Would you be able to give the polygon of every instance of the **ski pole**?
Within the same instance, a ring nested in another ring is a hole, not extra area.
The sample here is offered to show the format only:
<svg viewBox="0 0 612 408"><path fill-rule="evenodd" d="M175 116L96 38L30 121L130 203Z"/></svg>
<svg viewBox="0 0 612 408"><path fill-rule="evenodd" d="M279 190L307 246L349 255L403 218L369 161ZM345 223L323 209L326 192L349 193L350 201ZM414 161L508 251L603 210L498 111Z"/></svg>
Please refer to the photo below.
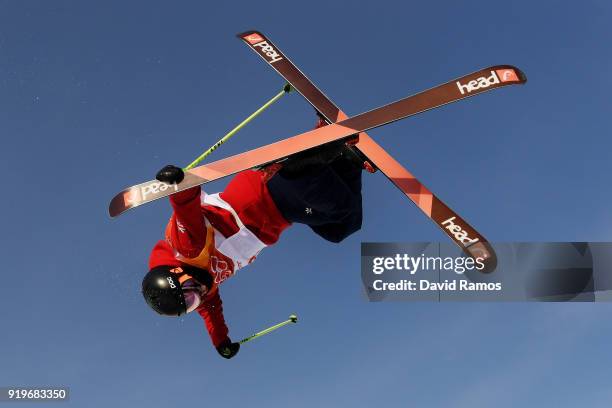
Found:
<svg viewBox="0 0 612 408"><path fill-rule="evenodd" d="M228 140L246 125L278 100L284 95L292 91L291 85L287 83L280 92L258 109L240 123L202 154L186 167L184 170L189 170L196 166L216 149Z"/></svg>
<svg viewBox="0 0 612 408"><path fill-rule="evenodd" d="M239 341L240 344L242 344L269 333L277 329L290 323L297 323L297 315L293 314L289 316L289 319L266 329L254 334Z"/></svg>

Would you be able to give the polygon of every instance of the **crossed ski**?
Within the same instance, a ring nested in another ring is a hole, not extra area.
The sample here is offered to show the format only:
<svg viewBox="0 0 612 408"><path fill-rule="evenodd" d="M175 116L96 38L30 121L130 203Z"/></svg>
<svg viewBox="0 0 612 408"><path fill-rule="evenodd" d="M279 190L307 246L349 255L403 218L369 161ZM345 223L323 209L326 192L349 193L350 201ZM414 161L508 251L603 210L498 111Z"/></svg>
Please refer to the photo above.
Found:
<svg viewBox="0 0 612 408"><path fill-rule="evenodd" d="M509 85L524 84L527 78L518 68L508 65L495 66L481 70L373 110L349 118L306 77L272 42L259 32L249 31L238 36L304 96L307 101L331 123L326 126L249 151L197 167L186 172L184 180L179 184L168 184L154 180L125 189L113 198L109 206L109 215L115 217L130 209L186 189L203 184L246 170L281 161L292 155L335 140L345 139L359 133L359 140L356 146L371 162L430 218L461 248L471 257L484 259L486 272L495 269L496 259L494 251L481 234L440 200L370 137L365 131L450 103L494 89Z"/></svg>

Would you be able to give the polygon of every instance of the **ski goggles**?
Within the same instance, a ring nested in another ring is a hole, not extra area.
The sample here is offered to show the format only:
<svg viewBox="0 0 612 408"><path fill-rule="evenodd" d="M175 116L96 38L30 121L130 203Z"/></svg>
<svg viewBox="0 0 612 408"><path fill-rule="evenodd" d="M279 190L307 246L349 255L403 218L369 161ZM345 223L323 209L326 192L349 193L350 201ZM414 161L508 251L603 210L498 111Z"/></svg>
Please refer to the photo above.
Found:
<svg viewBox="0 0 612 408"><path fill-rule="evenodd" d="M181 287L186 307L186 313L190 313L199 307L202 302L202 299L207 291L206 286L202 285L180 267L172 269L169 271L179 275L178 279Z"/></svg>
<svg viewBox="0 0 612 408"><path fill-rule="evenodd" d="M203 291L203 287L199 284L192 278L182 283L181 284L182 291L186 306L186 313L190 313L199 307L202 301Z"/></svg>

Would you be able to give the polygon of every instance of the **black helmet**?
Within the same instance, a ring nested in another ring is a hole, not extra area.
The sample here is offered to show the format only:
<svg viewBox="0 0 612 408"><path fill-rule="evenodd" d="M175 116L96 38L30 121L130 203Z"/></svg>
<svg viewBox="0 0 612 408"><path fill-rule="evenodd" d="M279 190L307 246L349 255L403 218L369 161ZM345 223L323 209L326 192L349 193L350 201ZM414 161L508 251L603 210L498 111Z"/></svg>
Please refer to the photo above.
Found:
<svg viewBox="0 0 612 408"><path fill-rule="evenodd" d="M148 305L159 314L170 316L179 316L186 313L187 308L182 288L179 282L179 278L182 273L171 272L176 267L168 266L159 266L150 270L145 276L142 282L142 293Z"/></svg>
<svg viewBox="0 0 612 408"><path fill-rule="evenodd" d="M188 266L181 267L162 265L151 269L145 276L142 283L142 293L147 303L153 310L162 315L171 316L180 316L187 313L188 308L192 310L198 305L195 303L200 301L199 296L196 300L193 296L194 285L198 287L200 285L210 288L212 284L212 276L205 270ZM189 286L189 281L194 284L184 289L189 292L187 297L181 282Z"/></svg>

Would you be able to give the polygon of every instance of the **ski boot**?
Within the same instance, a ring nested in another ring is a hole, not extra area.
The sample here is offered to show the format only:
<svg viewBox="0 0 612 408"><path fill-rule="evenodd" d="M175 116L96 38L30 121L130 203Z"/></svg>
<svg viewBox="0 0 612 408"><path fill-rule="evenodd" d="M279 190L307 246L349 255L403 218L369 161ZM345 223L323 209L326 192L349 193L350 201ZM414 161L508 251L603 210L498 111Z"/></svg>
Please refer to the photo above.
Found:
<svg viewBox="0 0 612 408"><path fill-rule="evenodd" d="M370 173L374 173L378 170L376 167L356 146L359 140L359 135L355 135L344 142L345 147L342 151L342 155L348 160ZM329 123L325 117L320 112L316 111L318 119L316 126L318 128L328 125Z"/></svg>

